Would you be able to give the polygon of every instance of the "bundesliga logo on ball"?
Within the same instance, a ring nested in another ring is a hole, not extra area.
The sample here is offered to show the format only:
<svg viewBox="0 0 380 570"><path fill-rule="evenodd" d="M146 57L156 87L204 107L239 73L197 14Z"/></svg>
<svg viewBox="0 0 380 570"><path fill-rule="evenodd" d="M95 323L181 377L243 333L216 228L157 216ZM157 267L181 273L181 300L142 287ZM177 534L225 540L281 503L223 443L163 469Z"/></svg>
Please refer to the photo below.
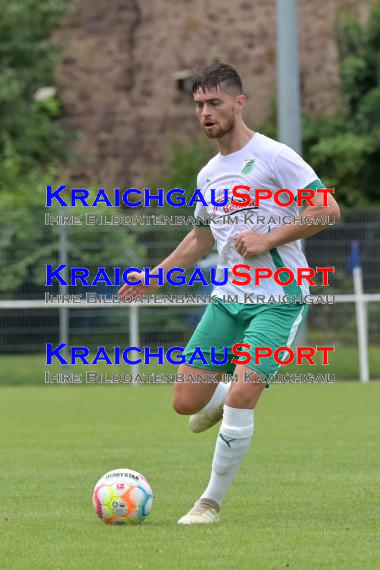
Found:
<svg viewBox="0 0 380 570"><path fill-rule="evenodd" d="M97 514L106 524L113 525L138 524L142 523L151 512L153 496L151 487L143 475L133 470L127 469L117 469L106 473L101 477L95 486L93 493L93 505Z"/></svg>

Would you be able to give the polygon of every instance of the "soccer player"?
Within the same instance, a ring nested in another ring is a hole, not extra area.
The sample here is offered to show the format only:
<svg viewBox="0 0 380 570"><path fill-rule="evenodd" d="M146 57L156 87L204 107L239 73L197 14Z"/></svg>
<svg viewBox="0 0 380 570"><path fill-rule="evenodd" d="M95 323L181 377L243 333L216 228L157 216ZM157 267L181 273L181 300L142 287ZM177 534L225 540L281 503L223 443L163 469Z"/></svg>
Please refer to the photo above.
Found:
<svg viewBox="0 0 380 570"><path fill-rule="evenodd" d="M280 207L273 199L261 201L257 208L254 199L254 189L268 189L274 192L284 188L289 189L296 199L296 190L325 188L312 168L291 148L250 129L244 122L242 114L246 101L240 77L234 68L220 62L202 69L193 79L193 93L196 112L204 133L216 141L219 151L198 174L197 184L208 205L196 204L195 213L196 225L170 255L154 269L163 268L165 273L175 267L190 268L216 244L220 258L218 267L231 269L236 264L248 264L253 278L255 268L270 268L273 272L285 266L296 274L297 268L307 268L300 241L326 228L320 217L340 218L339 206L329 193L327 205L323 206L323 195L317 194L302 212L303 217L309 216L316 223L307 225L296 220L292 223L269 224L269 218L296 217L298 213L295 199L287 207ZM175 383L173 405L176 412L190 416L189 425L192 432L201 432L222 420L216 443L209 483L190 511L179 520L179 524L210 523L217 522L222 501L249 447L254 429L254 410L261 394L267 385L266 378L277 371L279 364L272 358L261 359L259 365L254 365L254 358L247 364L233 364L231 349L235 343L248 343L252 355L255 346L268 347L274 352L277 348L291 345L306 315L308 306L300 299L308 293L307 283L298 286L295 281L283 287L272 279L263 279L257 287L253 280L243 287L233 284L231 275L227 284L216 288L212 294L219 299L208 305L186 348L186 364L180 365L178 373L195 378L206 377L211 381ZM249 186L252 204L242 207L232 204L232 189L239 185ZM150 285L124 285L120 290L121 295L153 294L157 287L152 281ZM259 293L268 300L271 296L288 295L295 299L295 303L254 303ZM208 363L193 363L190 358L196 347L200 347ZM211 347L215 347L215 355L221 362L228 346L228 362L222 366L210 362ZM210 189L216 189L221 206L212 206L210 199ZM222 378L223 373L233 374L234 382L214 382ZM222 302L225 295L237 296L238 303ZM229 190L228 205L223 204L223 189ZM226 216L238 217L238 223L226 223ZM129 280L140 280L142 275L130 273ZM260 223L256 223L254 215L261 215Z"/></svg>

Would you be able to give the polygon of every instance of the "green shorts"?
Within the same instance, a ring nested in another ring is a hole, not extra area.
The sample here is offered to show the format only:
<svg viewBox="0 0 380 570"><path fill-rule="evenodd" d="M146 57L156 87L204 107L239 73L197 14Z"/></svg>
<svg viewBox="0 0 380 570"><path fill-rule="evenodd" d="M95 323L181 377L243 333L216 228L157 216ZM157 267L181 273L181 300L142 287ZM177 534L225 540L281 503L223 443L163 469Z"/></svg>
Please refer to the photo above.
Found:
<svg viewBox="0 0 380 570"><path fill-rule="evenodd" d="M251 348L240 348L239 350L249 352L252 357L250 362L246 366L266 377L276 373L280 365L274 358L273 354L275 350L283 346L290 347L307 315L309 306L305 304L265 304L257 305L238 303L224 303L216 298L216 302L208 305L202 318L194 332L185 349L186 363L197 368L213 371L219 370L224 373L232 374L236 365L230 361L234 358L245 361L245 357L238 357L232 353L232 345L239 343L249 344ZM272 356L260 359L260 364L255 365L254 347L268 347L272 349ZM211 347L215 347L215 359L223 362L224 352L224 347L228 347L228 362L219 365L211 362ZM195 359L190 360L196 348L200 348L207 364ZM280 360L289 356L284 350L279 356Z"/></svg>

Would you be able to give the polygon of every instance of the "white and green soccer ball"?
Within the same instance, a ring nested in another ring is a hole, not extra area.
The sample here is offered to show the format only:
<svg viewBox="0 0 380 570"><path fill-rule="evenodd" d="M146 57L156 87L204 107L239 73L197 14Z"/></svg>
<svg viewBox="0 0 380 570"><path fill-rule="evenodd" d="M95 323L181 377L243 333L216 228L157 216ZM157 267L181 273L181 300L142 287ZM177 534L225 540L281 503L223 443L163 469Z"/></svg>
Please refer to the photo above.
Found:
<svg viewBox="0 0 380 570"><path fill-rule="evenodd" d="M106 524L113 525L138 524L143 522L151 512L153 496L151 488L146 478L138 472L133 470L121 468L108 472L102 476L96 484L93 493L93 505L97 514Z"/></svg>

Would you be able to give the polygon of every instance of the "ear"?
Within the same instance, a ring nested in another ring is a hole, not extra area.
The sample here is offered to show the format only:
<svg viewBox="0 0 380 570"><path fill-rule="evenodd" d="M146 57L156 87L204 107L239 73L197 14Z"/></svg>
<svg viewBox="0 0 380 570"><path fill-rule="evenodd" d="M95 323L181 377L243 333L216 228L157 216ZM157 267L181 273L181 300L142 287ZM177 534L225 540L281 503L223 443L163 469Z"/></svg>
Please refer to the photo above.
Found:
<svg viewBox="0 0 380 570"><path fill-rule="evenodd" d="M236 97L236 103L241 112L245 104L246 100L246 96L242 94Z"/></svg>

